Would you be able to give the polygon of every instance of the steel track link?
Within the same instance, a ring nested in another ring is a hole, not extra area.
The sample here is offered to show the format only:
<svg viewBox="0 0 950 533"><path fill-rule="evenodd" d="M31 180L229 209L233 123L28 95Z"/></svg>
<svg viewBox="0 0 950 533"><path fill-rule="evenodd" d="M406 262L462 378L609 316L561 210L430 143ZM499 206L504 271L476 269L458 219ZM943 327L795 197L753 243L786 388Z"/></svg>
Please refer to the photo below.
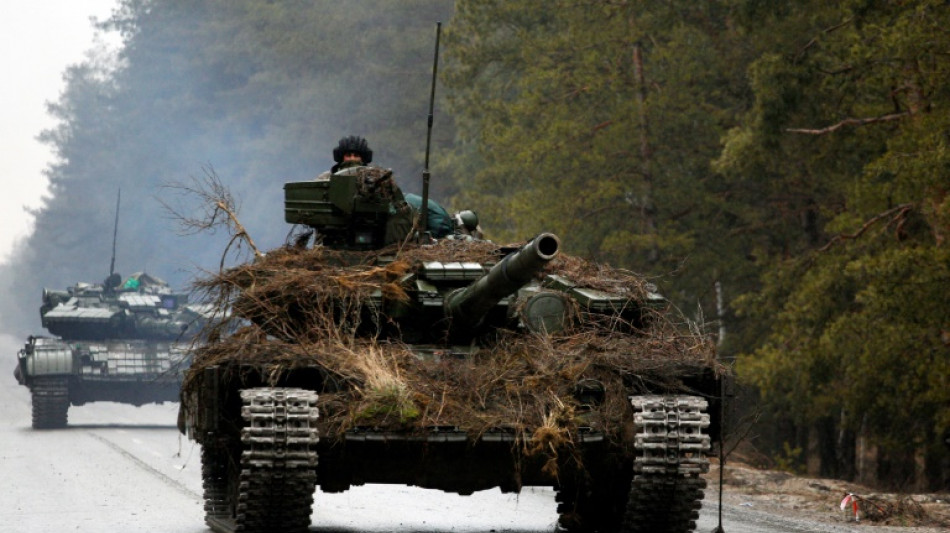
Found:
<svg viewBox="0 0 950 533"><path fill-rule="evenodd" d="M708 471L709 463L706 453L710 448L710 437L702 432L710 423L709 415L704 412L708 404L704 399L692 396L639 396L630 398L635 411L636 441L635 475L632 484L622 531L626 533L652 532L657 533L686 533L694 530L706 483L699 475Z"/></svg>
<svg viewBox="0 0 950 533"><path fill-rule="evenodd" d="M67 377L39 376L35 380L31 389L32 403L32 427L36 429L55 429L67 427L69 400L69 382Z"/></svg>
<svg viewBox="0 0 950 533"><path fill-rule="evenodd" d="M206 522L217 533L304 533L309 529L316 478L317 451L317 393L301 389L279 388L254 388L240 391L242 399L242 417L246 423L240 434L241 450L239 469L227 466L229 455L224 448L208 443L209 454L203 457Z"/></svg>
<svg viewBox="0 0 950 533"><path fill-rule="evenodd" d="M204 493L206 521L210 527L210 520L216 520L227 519L230 515L228 492L228 459L227 452L217 443L208 443L202 446L201 454L203 489Z"/></svg>

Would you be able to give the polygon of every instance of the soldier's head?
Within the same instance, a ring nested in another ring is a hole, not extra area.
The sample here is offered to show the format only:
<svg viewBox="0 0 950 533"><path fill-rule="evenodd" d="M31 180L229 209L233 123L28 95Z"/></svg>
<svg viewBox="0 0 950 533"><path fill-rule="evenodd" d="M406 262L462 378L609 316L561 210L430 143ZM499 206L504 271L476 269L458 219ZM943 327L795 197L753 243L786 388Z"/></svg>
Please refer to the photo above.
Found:
<svg viewBox="0 0 950 533"><path fill-rule="evenodd" d="M333 156L337 166L354 164L365 165L369 164L372 160L372 150L369 149L367 141L361 137L357 136L348 136L340 139L338 145L333 151Z"/></svg>

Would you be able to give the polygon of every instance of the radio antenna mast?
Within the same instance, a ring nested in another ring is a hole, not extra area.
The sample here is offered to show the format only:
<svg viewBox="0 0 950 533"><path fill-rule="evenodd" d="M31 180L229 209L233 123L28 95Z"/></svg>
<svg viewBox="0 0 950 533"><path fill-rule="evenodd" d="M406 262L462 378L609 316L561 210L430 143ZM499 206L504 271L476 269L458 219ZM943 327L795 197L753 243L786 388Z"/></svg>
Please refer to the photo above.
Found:
<svg viewBox="0 0 950 533"><path fill-rule="evenodd" d="M431 141L431 137L433 125L433 114L437 73L441 28L441 21L437 23L437 27L432 75L429 107L427 119L427 133L423 179L421 208L416 226L420 229L419 234L421 236L428 232L428 208L430 175L429 164Z"/></svg>
<svg viewBox="0 0 950 533"><path fill-rule="evenodd" d="M116 249L117 235L119 216L119 210L121 198L121 187L118 191L115 215L114 230L112 248L112 253L109 272L110 278L114 273L114 268L116 256Z"/></svg>

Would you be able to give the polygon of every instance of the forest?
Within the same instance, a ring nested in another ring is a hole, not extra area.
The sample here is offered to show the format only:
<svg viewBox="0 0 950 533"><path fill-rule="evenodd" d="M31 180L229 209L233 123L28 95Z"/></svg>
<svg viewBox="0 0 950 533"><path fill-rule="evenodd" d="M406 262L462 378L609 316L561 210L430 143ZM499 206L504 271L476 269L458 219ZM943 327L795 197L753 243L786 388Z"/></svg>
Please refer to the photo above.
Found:
<svg viewBox="0 0 950 533"><path fill-rule="evenodd" d="M734 366L740 386L733 431L746 455L768 465L906 490L950 489L950 85L950 5L944 0L667 0L659 3L628 0L120 0L110 19L95 22L100 31L120 33L123 46L112 53L91 54L65 71L66 89L48 108L58 125L39 135L58 157L46 171L51 186L35 216L35 231L0 269L0 282L8 300L0 311L5 331L20 337L37 333L40 290L106 278L118 192L122 191L115 266L124 273L143 270L181 286L218 267L226 235L183 235L167 206L188 209L187 184L213 173L239 198L241 221L261 249L280 247L291 233L283 218L283 182L309 180L332 165L332 149L345 134L366 136L378 165L391 168L404 191L421 191L436 23L443 22L431 149L432 196L450 209L475 209L489 240L514 243L546 230L559 234L567 252L646 275L705 332L717 339L721 359Z"/></svg>

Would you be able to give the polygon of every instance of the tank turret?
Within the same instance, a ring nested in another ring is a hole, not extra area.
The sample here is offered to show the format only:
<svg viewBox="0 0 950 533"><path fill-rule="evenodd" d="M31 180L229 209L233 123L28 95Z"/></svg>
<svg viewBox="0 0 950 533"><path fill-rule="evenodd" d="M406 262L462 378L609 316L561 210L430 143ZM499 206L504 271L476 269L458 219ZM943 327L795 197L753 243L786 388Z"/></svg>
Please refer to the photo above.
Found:
<svg viewBox="0 0 950 533"><path fill-rule="evenodd" d="M143 272L139 272L118 283L108 280L102 284L78 283L65 291L44 290L40 311L42 324L51 334L74 340L133 339L155 341L187 341L189 334L197 333L203 324L204 306L189 304L187 294L173 292L165 281Z"/></svg>
<svg viewBox="0 0 950 533"><path fill-rule="evenodd" d="M455 330L474 327L502 299L511 295L530 282L539 271L559 253L560 241L556 235L544 232L533 239L516 252L507 255L484 276L468 286L451 292L445 299L445 313L452 321L451 327Z"/></svg>

